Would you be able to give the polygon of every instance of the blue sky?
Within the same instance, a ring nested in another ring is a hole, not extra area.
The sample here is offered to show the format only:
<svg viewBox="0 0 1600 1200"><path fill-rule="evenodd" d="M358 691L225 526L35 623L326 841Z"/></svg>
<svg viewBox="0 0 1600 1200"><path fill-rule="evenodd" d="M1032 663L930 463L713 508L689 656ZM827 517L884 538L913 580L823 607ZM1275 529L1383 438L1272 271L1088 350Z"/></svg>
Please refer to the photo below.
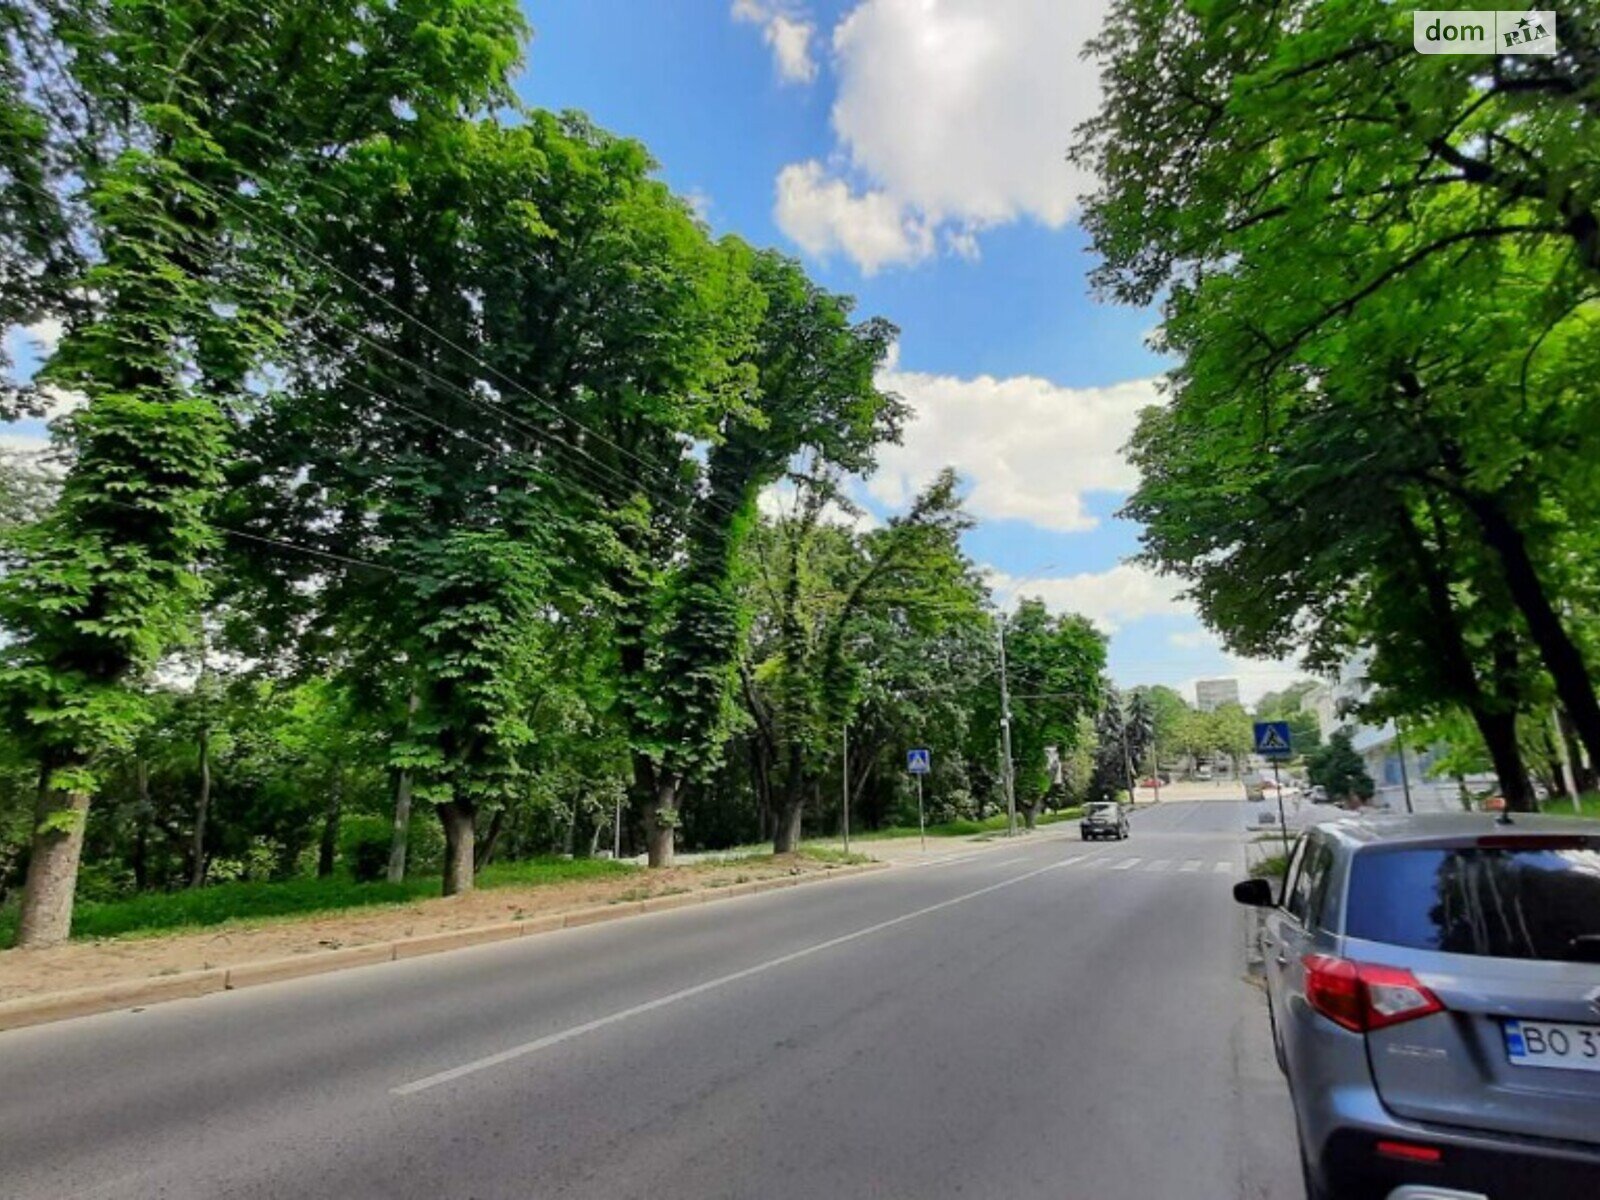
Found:
<svg viewBox="0 0 1600 1200"><path fill-rule="evenodd" d="M582 5L527 0L535 37L520 92L532 104L584 109L604 126L649 144L674 188L697 199L713 229L796 253L820 282L858 297L862 313L884 314L901 328L898 360L889 380L924 415L860 495L879 514L951 459L967 478L980 524L967 539L972 556L1009 579L1061 606L1086 611L1111 632L1111 669L1120 683L1168 682L1178 686L1211 674L1238 674L1246 697L1282 682L1290 673L1278 664L1240 663L1221 652L1169 584L1124 561L1138 549L1138 529L1114 516L1133 478L1117 452L1164 364L1144 344L1157 315L1096 302L1086 282L1092 259L1071 211L1088 181L1063 161L1073 125L1092 111L1098 86L1077 51L1098 22L1097 2L1050 0L590 0Z"/></svg>
<svg viewBox="0 0 1600 1200"><path fill-rule="evenodd" d="M1016 582L1054 605L1086 612L1111 633L1111 669L1119 683L1166 682L1186 689L1197 676L1237 674L1247 698L1292 676L1282 665L1237 662L1220 651L1169 582L1125 561L1137 548L1137 529L1113 516L1135 479L1118 452L1164 364L1144 345L1157 315L1096 302L1085 278L1093 262L1074 217L1076 197L1093 182L1064 160L1074 125L1094 111L1098 84L1078 50L1098 23L1096 0L524 0L535 35L518 89L532 105L583 110L604 127L645 141L672 187L695 200L713 229L794 252L827 287L859 297L860 313L885 315L901 329L897 358L883 380L918 411L902 446L886 450L879 474L856 489L865 506L882 516L947 462L962 472L978 527L968 537L969 552L994 571L1003 597ZM18 426L10 434L37 437L37 426Z"/></svg>

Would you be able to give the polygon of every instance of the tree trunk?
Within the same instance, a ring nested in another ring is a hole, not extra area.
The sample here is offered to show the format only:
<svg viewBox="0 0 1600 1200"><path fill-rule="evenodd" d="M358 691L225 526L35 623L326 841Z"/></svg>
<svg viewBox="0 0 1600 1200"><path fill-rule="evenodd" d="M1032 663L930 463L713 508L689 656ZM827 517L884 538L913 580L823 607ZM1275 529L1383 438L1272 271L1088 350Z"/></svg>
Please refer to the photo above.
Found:
<svg viewBox="0 0 1600 1200"><path fill-rule="evenodd" d="M41 771L30 856L16 940L18 948L40 948L63 943L70 934L75 888L90 798L86 791L61 792L51 788L49 770Z"/></svg>
<svg viewBox="0 0 1600 1200"><path fill-rule="evenodd" d="M1566 747L1566 755L1572 769L1574 779L1580 795L1595 790L1597 785L1595 769L1591 763L1587 762L1573 730L1571 722L1564 710L1557 706L1556 712L1562 739Z"/></svg>
<svg viewBox="0 0 1600 1200"><path fill-rule="evenodd" d="M1564 798L1569 796L1563 769L1561 754L1549 723L1541 720L1540 725L1541 744L1546 765L1546 770L1550 783L1547 790L1550 796Z"/></svg>
<svg viewBox="0 0 1600 1200"><path fill-rule="evenodd" d="M1515 713L1486 711L1481 705L1473 705L1471 713L1489 752L1508 811L1535 812L1536 803L1532 787L1525 768L1516 734Z"/></svg>
<svg viewBox="0 0 1600 1200"><path fill-rule="evenodd" d="M476 871L481 871L491 862L504 828L506 811L503 807L496 810L491 820L490 826L482 842L476 849L474 862Z"/></svg>
<svg viewBox="0 0 1600 1200"><path fill-rule="evenodd" d="M329 783L329 795L320 839L317 872L318 878L327 878L333 874L337 852L338 838L342 807L342 769L335 763Z"/></svg>
<svg viewBox="0 0 1600 1200"><path fill-rule="evenodd" d="M654 802L646 820L647 859L649 868L671 868L674 863L679 781L664 770L659 773L654 794Z"/></svg>
<svg viewBox="0 0 1600 1200"><path fill-rule="evenodd" d="M197 799L191 853L191 866L190 887L199 888L204 882L207 864L205 853L205 839L211 794L211 766L209 752L209 730L202 728L198 741L198 754L200 781Z"/></svg>
<svg viewBox="0 0 1600 1200"><path fill-rule="evenodd" d="M405 878L412 796L412 781L409 769L402 768L396 772L390 854L387 870L387 880L391 883L401 883ZM408 695L406 725L408 733L420 702L419 693L414 683Z"/></svg>
<svg viewBox="0 0 1600 1200"><path fill-rule="evenodd" d="M774 835L774 854L794 853L801 844L804 806L803 795L786 798L778 817Z"/></svg>
<svg viewBox="0 0 1600 1200"><path fill-rule="evenodd" d="M1040 805L1040 801L1036 800L1024 806L1023 811L1025 829L1030 832L1036 829Z"/></svg>
<svg viewBox="0 0 1600 1200"><path fill-rule="evenodd" d="M474 888L475 824L475 813L472 805L459 800L437 805L445 836L446 846L442 895L449 896L470 892Z"/></svg>
<svg viewBox="0 0 1600 1200"><path fill-rule="evenodd" d="M1492 499L1469 493L1465 499L1484 532L1485 539L1501 559L1509 593L1523 615L1530 634L1554 682L1558 694L1591 761L1600 763L1600 706L1582 654L1565 629L1538 574L1521 531Z"/></svg>
<svg viewBox="0 0 1600 1200"><path fill-rule="evenodd" d="M387 870L387 880L391 883L402 883L406 874L409 831L412 803L412 779L410 769L401 769L395 773L395 784L390 855Z"/></svg>

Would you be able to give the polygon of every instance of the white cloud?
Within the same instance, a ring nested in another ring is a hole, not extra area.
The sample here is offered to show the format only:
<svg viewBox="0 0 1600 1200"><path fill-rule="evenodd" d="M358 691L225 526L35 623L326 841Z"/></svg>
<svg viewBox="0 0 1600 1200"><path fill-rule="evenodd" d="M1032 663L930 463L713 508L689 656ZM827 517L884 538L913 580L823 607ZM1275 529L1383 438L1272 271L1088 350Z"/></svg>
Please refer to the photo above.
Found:
<svg viewBox="0 0 1600 1200"><path fill-rule="evenodd" d="M47 455L52 451L52 445L48 436L43 434L0 432L0 456L11 456L34 457Z"/></svg>
<svg viewBox="0 0 1600 1200"><path fill-rule="evenodd" d="M684 195L684 199L699 220L708 223L713 205L712 199L709 193L698 187L692 187Z"/></svg>
<svg viewBox="0 0 1600 1200"><path fill-rule="evenodd" d="M1100 29L1107 0L862 0L832 31L833 68L840 84L831 113L838 155L849 167L826 180L854 201L877 197L877 206L894 209L893 221L873 211L877 223L953 231L944 240L949 252L972 256L981 229L1027 218L1057 229L1072 216L1077 198L1091 182L1087 174L1065 160L1074 127L1097 109L1100 97L1097 71L1079 57L1085 40ZM862 207L841 203L830 214L840 224L869 215ZM864 271L917 258L856 259ZM832 240L854 258L854 239L841 228ZM784 220L780 208L778 225L804 247L811 248ZM734 9L766 10L752 0L738 0Z"/></svg>
<svg viewBox="0 0 1600 1200"><path fill-rule="evenodd" d="M1052 611L1077 613L1087 617L1106 634L1114 633L1124 624L1147 617L1192 615L1193 607L1179 595L1181 582L1163 577L1148 568L1133 563L1121 563L1105 571L1056 576L1017 578L991 568L984 573L1001 606L1007 608L1022 598L1040 598Z"/></svg>
<svg viewBox="0 0 1600 1200"><path fill-rule="evenodd" d="M731 11L734 20L761 26L764 41L771 50L780 80L787 83L810 83L817 77L818 65L812 53L812 40L816 32L814 24L781 4L762 3L758 0L734 0Z"/></svg>
<svg viewBox="0 0 1600 1200"><path fill-rule="evenodd" d="M54 318L46 318L24 328L24 332L37 346L42 356L47 356L53 353L65 330L63 322Z"/></svg>
<svg viewBox="0 0 1600 1200"><path fill-rule="evenodd" d="M933 253L935 245L932 229L883 192L854 193L844 181L828 176L821 163L813 160L784 167L777 178L776 222L785 233L809 253L822 259L841 251L869 276L885 265L903 265L917 262Z"/></svg>
<svg viewBox="0 0 1600 1200"><path fill-rule="evenodd" d="M1217 649L1219 644L1215 634L1205 629L1172 633L1167 636L1167 643L1176 648L1185 650L1208 649Z"/></svg>
<svg viewBox="0 0 1600 1200"><path fill-rule="evenodd" d="M769 518L785 518L795 515L799 503L798 490L792 481L784 480L765 488L757 497L758 509ZM874 514L858 504L853 512L831 501L822 509L821 518L822 523L836 525L863 533L879 528L882 524Z"/></svg>
<svg viewBox="0 0 1600 1200"><path fill-rule="evenodd" d="M967 378L890 370L880 373L881 385L901 395L916 412L900 445L881 448L878 470L868 482L869 493L889 506L900 507L943 466L954 466L969 485L968 507L978 518L1026 520L1046 529L1069 532L1091 530L1098 523L1087 507L1086 492L1124 492L1137 484L1137 472L1120 454L1141 409L1158 401L1155 381L1139 380L1104 387L1070 388L1033 376Z"/></svg>

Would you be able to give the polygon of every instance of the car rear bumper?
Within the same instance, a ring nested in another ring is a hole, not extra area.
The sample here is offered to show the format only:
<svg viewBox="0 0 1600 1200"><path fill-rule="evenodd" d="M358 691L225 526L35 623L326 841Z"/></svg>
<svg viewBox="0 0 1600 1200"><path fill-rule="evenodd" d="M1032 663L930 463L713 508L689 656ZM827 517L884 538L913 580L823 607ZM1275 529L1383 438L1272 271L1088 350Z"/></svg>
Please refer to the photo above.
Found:
<svg viewBox="0 0 1600 1200"><path fill-rule="evenodd" d="M1530 1200L1535 1197L1600 1196L1600 1147L1437 1126L1399 1119L1385 1112L1373 1094L1374 1114L1338 1125L1323 1140L1314 1155L1308 1141L1308 1154L1323 1185L1336 1200L1386 1200L1407 1186L1437 1189L1443 1197L1453 1193L1485 1200ZM1438 1162L1418 1162L1387 1156L1379 1148L1385 1141L1439 1150Z"/></svg>

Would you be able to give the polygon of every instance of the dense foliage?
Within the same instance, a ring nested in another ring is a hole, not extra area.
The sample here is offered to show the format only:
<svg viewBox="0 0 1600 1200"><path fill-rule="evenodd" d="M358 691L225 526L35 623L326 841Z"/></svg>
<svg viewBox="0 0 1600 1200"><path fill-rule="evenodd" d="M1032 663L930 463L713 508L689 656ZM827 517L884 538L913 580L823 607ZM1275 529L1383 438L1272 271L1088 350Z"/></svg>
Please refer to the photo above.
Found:
<svg viewBox="0 0 1600 1200"><path fill-rule="evenodd" d="M612 845L669 865L675 846L712 847L838 828L847 794L860 830L906 820L905 746L936 748L928 801L934 820L981 820L1002 808L994 608L959 539L969 523L949 472L882 528L865 529L840 487L901 432L906 407L877 383L896 330L815 284L793 260L712 233L659 179L647 150L574 114L528 110L511 91L527 33L514 0L399 0L381 5L179 0L0 0L0 330L44 322L64 332L38 373L6 376L0 418L54 414L55 470L9 460L0 474L0 897L20 944L45 945L68 936L74 903L146 897L127 912L287 911L414 894L420 885L466 890L490 860L593 854ZM1085 751L1083 723L1100 696L1104 641L1084 621L1025 605L1014 621L1016 772L1026 816L1080 786L1050 766Z"/></svg>
<svg viewBox="0 0 1600 1200"><path fill-rule="evenodd" d="M1142 477L1126 514L1145 523L1146 560L1185 581L1207 621L1236 653L1274 656L1296 647L1314 669L1361 659L1375 688L1365 708L1371 718L1468 716L1513 808L1533 806L1522 730L1549 727L1553 705L1592 763L1600 761L1600 704L1595 695L1598 498L1593 487L1600 395L1594 387L1600 291L1600 16L1579 8L1565 14L1555 56L1418 55L1412 48L1411 11L1377 0L1329 4L1119 0L1097 44L1107 98L1074 152L1100 179L1084 216L1102 261L1096 279L1106 294L1129 303L1163 303L1162 347L1177 358L1168 403L1145 413L1129 449Z"/></svg>

